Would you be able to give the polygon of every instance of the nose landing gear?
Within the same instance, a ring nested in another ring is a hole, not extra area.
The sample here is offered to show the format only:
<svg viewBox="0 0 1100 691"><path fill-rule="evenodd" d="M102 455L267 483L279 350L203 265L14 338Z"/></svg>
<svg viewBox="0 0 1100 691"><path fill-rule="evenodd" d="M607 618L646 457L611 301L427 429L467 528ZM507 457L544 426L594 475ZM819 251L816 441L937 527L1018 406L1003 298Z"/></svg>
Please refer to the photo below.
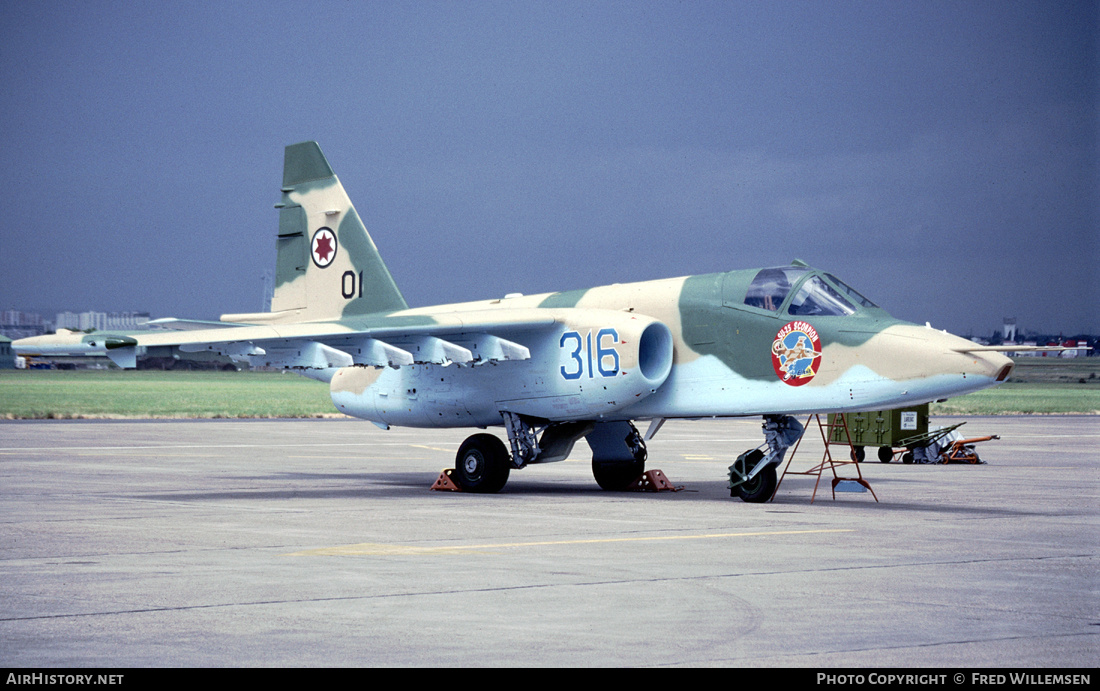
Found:
<svg viewBox="0 0 1100 691"><path fill-rule="evenodd" d="M764 416L763 430L765 434L767 454L759 448L749 450L739 456L729 468L729 486L731 497L736 496L747 502L754 503L763 503L771 499L777 487L777 468L782 462L786 450L800 438L805 427L793 416Z"/></svg>

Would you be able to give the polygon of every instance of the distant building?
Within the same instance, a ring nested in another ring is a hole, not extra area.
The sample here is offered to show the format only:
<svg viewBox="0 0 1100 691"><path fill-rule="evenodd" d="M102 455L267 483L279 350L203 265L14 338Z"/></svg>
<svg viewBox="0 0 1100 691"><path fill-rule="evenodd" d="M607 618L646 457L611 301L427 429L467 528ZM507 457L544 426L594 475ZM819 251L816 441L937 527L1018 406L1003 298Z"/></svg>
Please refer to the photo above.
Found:
<svg viewBox="0 0 1100 691"><path fill-rule="evenodd" d="M1063 351L1058 355L1063 358L1067 358L1086 357L1089 352L1088 344L1085 340L1070 339L1062 342L1061 345L1068 348L1072 348L1072 350Z"/></svg>
<svg viewBox="0 0 1100 691"><path fill-rule="evenodd" d="M0 334L12 339L18 339L52 332L54 327L52 323L43 319L38 313L26 313L16 310L6 310L0 313Z"/></svg>
<svg viewBox="0 0 1100 691"><path fill-rule="evenodd" d="M138 330L147 328L147 324L150 320L150 315L146 312L112 312L107 315L105 322L105 329L110 330Z"/></svg>
<svg viewBox="0 0 1100 691"><path fill-rule="evenodd" d="M90 330L104 330L106 327L106 314L101 312L84 312L79 315L78 324L78 328L85 331Z"/></svg>
<svg viewBox="0 0 1100 691"><path fill-rule="evenodd" d="M78 315L72 312L68 311L56 314L56 320L55 322L56 328L62 328L72 330L76 330L80 328L79 325L80 320Z"/></svg>
<svg viewBox="0 0 1100 691"><path fill-rule="evenodd" d="M66 311L56 315L56 328L64 328L72 330L85 330L93 329L98 331L109 330L138 330L147 328L147 323L151 320L148 312L114 312L110 313L90 311L77 314Z"/></svg>
<svg viewBox="0 0 1100 691"><path fill-rule="evenodd" d="M0 335L0 369L15 369L15 355L11 345L13 341L5 336Z"/></svg>

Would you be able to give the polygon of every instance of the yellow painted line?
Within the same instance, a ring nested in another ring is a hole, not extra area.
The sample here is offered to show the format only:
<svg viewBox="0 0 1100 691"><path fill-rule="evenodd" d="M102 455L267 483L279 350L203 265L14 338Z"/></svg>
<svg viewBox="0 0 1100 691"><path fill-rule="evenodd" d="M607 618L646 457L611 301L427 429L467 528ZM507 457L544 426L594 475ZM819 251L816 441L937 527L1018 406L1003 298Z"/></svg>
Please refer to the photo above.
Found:
<svg viewBox="0 0 1100 691"><path fill-rule="evenodd" d="M468 552L479 552L509 548L614 543L712 539L789 535L799 535L856 532L852 529L818 529L806 530L753 532L664 536L588 539L578 540L543 541L473 545L460 545L424 547L375 543L363 543L300 551L283 556L338 556L417 555Z"/></svg>
<svg viewBox="0 0 1100 691"><path fill-rule="evenodd" d="M411 447L436 451L451 453L454 452L451 450L437 447L415 444L410 444Z"/></svg>

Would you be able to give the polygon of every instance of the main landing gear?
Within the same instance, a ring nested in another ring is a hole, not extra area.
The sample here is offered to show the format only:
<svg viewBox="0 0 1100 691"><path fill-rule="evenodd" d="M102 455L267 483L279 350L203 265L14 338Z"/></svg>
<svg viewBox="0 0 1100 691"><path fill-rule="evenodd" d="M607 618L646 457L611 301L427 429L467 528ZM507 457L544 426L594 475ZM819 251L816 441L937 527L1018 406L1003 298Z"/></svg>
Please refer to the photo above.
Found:
<svg viewBox="0 0 1100 691"><path fill-rule="evenodd" d="M509 477L511 464L508 451L503 442L494 435L482 433L471 436L461 445L457 454L454 478L464 491L479 493L497 493L503 488Z"/></svg>
<svg viewBox="0 0 1100 691"><path fill-rule="evenodd" d="M459 449L452 477L462 490L475 493L497 493L505 486L512 468L520 469L531 463L545 463L564 460L569 456L576 441L584 437L592 449L592 473L601 488L614 491L624 489L644 473L647 454L644 440L631 422L592 422L540 423L514 413L502 412L512 453L502 440L491 434L476 434L466 439Z"/></svg>
<svg viewBox="0 0 1100 691"><path fill-rule="evenodd" d="M647 451L644 440L638 431L630 421L623 422L599 423L586 438L593 452L592 471L597 483L602 489L612 491L621 491L645 473L645 465L647 458Z"/></svg>

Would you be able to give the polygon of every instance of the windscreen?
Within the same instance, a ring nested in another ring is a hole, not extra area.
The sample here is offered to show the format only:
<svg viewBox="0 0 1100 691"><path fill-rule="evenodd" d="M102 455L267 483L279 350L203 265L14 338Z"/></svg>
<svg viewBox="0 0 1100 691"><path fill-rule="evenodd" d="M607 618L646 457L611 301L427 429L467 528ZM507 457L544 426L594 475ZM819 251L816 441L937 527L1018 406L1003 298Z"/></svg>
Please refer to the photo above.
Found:
<svg viewBox="0 0 1100 691"><path fill-rule="evenodd" d="M846 316L854 313L857 309L835 289L818 276L813 276L802 284L789 306L788 311L791 315L806 316Z"/></svg>
<svg viewBox="0 0 1100 691"><path fill-rule="evenodd" d="M865 307L877 307L877 305L866 298L861 294L831 274L826 274L827 278L851 301Z"/></svg>

